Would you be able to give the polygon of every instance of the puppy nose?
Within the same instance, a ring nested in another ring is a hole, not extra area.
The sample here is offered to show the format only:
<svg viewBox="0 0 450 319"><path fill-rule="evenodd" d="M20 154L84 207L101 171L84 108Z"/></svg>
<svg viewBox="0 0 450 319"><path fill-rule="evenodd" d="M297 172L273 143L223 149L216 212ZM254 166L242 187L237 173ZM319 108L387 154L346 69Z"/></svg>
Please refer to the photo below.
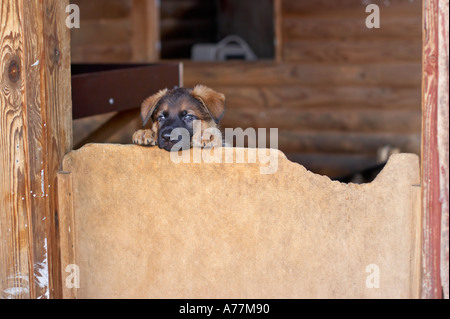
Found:
<svg viewBox="0 0 450 319"><path fill-rule="evenodd" d="M171 139L171 132L169 131L165 131L167 132L162 133L162 138L166 141L170 141Z"/></svg>

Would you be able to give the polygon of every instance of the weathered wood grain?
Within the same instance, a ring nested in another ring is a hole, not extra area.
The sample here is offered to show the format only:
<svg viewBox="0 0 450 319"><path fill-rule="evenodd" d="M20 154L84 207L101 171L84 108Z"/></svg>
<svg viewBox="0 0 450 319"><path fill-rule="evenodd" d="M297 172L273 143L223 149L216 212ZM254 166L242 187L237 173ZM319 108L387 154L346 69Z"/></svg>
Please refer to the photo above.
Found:
<svg viewBox="0 0 450 319"><path fill-rule="evenodd" d="M448 82L448 37L440 37L440 33L448 32L448 25L445 25L445 10L448 18L448 1L436 0L426 0L424 4L424 21L423 26L424 30L423 65L423 99L422 106L423 110L422 143L422 210L424 221L423 269L422 298L441 298L443 286L441 271L448 270L448 244L444 244L448 239L448 197L442 196L441 187L443 192L448 189L448 168L445 173L444 158L439 156L440 146L438 140L441 134L445 136L448 156L448 124L438 124L438 113L443 109L447 109L448 115L448 84L444 90L440 89L440 75ZM440 247L447 247L447 251L443 253ZM441 184L441 179L446 177L447 181ZM448 296L448 281L447 284L447 298Z"/></svg>
<svg viewBox="0 0 450 319"><path fill-rule="evenodd" d="M0 230L0 298L30 298L35 294L34 290L33 253L31 238L31 219L29 214L32 197L29 186L26 182L28 171L26 163L29 156L27 152L28 144L27 139L25 106L25 67L23 33L23 1L2 1L0 5L0 114Z"/></svg>
<svg viewBox="0 0 450 319"><path fill-rule="evenodd" d="M58 296L60 287L59 275L54 276L54 272L59 272L59 260L57 239L55 229L57 225L56 212L56 173L60 166L62 157L71 147L70 49L69 32L65 24L65 9L68 1L51 0L15 1L2 1L1 9L0 50L1 68L0 89L1 135L0 146L1 154L0 167L2 183L0 187L1 209L0 221L1 229L0 263L1 271L0 291L5 298L47 298Z"/></svg>

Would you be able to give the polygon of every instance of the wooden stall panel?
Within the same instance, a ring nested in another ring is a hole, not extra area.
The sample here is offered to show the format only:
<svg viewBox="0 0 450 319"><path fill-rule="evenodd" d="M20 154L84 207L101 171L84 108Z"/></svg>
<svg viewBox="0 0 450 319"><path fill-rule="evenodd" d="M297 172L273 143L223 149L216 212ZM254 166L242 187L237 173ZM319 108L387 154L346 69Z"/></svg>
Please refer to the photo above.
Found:
<svg viewBox="0 0 450 319"><path fill-rule="evenodd" d="M248 163L249 151L241 149L216 149L212 155L213 163L195 162L195 151L189 151L179 164L173 163L169 153L156 148L91 144L69 154L64 161L63 183L70 186L62 193L62 201L73 200L73 206L66 202L60 229L65 239L66 258L62 266L63 276L71 278L65 270L67 265L76 264L79 270L79 288L67 289L65 297L92 298L418 298L420 285L421 219L420 211L419 164L417 155L403 154L393 156L384 170L373 183L364 185L341 184L307 171L304 167L287 160L281 152L273 151L265 165L260 157L255 163ZM240 163L236 160L238 152L243 152L244 162ZM272 174L261 174L261 169L273 168ZM69 228L75 233L68 237Z"/></svg>

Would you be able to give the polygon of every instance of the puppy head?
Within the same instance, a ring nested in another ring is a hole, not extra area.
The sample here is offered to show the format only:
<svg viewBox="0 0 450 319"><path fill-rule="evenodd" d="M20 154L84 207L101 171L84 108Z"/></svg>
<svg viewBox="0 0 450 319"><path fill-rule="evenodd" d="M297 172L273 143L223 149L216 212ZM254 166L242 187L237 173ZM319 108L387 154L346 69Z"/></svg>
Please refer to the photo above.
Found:
<svg viewBox="0 0 450 319"><path fill-rule="evenodd" d="M170 90L165 89L146 99L143 103L141 109L141 117L145 126L151 117L153 124L153 130L158 133L158 146L169 151L176 143L180 142L181 138L174 140L170 138L172 131L177 128L181 128L186 129L189 133L189 142L182 146L183 149L190 148L193 134L193 124L194 120L200 120L202 123L202 130L208 127L217 125L223 116L225 105L225 96L205 86L199 85L193 89L177 88Z"/></svg>

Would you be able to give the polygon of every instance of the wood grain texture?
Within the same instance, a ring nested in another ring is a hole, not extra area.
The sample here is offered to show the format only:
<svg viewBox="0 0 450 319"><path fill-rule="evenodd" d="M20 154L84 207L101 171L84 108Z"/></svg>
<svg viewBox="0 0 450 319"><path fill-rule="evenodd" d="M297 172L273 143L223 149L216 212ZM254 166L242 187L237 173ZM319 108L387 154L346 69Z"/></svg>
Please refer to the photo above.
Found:
<svg viewBox="0 0 450 319"><path fill-rule="evenodd" d="M434 0L426 0L424 4L424 9L423 86L422 169L422 210L424 222L423 271L422 298L441 298L443 290L443 280L447 279L446 286L446 293L448 298L448 274L442 275L448 268L448 122L438 122L438 115L447 112L448 116L448 84L448 57L448 36L441 37L441 33L448 35L448 25L444 25L448 17L448 1ZM447 158L440 156L439 151L447 153ZM439 144L438 139L445 142ZM447 172L444 166L447 165Z"/></svg>
<svg viewBox="0 0 450 319"><path fill-rule="evenodd" d="M28 174L26 165L28 142L27 144L26 116L24 112L25 96L24 46L22 25L23 21L23 1L2 1L0 5L0 64L1 68L0 79L0 199L0 294L0 298L30 298L35 294L33 285L34 279L31 235L30 203L31 199L29 186L25 181Z"/></svg>
<svg viewBox="0 0 450 319"><path fill-rule="evenodd" d="M421 1L401 0L392 0L388 1L376 0L369 2L358 0L335 0L331 1L327 0L304 0L300 1L296 0L283 0L283 14L287 16L294 15L309 16L307 15L334 16L356 17L361 16L361 12L365 13L365 8L370 3L378 4L384 15L393 16L415 16L421 9Z"/></svg>
<svg viewBox="0 0 450 319"><path fill-rule="evenodd" d="M132 59L133 62L152 62L158 60L160 56L159 44L160 40L160 36L159 1L155 0L132 0L132 9L130 17L133 29L131 43L133 52Z"/></svg>
<svg viewBox="0 0 450 319"><path fill-rule="evenodd" d="M383 86L392 88L399 87L419 87L421 82L420 64L414 63L377 64L365 63L352 64L320 63L309 64L291 63L279 63L263 61L253 62L235 62L215 63L211 62L199 63L185 61L184 66L185 84L189 86L201 83L214 87L225 86L295 86L299 87L306 86L347 86L352 85L361 87L370 85L377 86Z"/></svg>
<svg viewBox="0 0 450 319"><path fill-rule="evenodd" d="M56 173L60 166L62 156L71 149L71 120L69 31L65 25L65 9L68 2L64 1L47 0L41 1L32 1L3 1L1 8L2 25L0 34L1 66L2 71L0 98L2 119L0 148L2 156L1 162L2 182L0 189L2 203L1 228L2 243L10 243L0 247L0 266L7 271L1 273L0 291L5 298L48 298L58 295L58 275L54 276L54 271L59 270L58 246L56 240Z"/></svg>
<svg viewBox="0 0 450 319"><path fill-rule="evenodd" d="M443 297L449 300L449 206L449 0L444 1L440 1L439 20L439 61L438 94L439 98L438 103L438 111L437 118L438 134L437 139L440 168L440 199L442 204L441 237L441 279L443 287Z"/></svg>
<svg viewBox="0 0 450 319"><path fill-rule="evenodd" d="M420 39L369 39L348 41L336 39L332 39L327 41L307 40L285 43L283 54L284 60L292 62L294 61L302 63L317 62L354 63L398 63L398 61L421 63L421 51L422 47Z"/></svg>
<svg viewBox="0 0 450 319"><path fill-rule="evenodd" d="M58 209L60 218L59 225L59 239L61 255L60 257L61 263L62 291L62 295L59 297L66 299L76 299L77 295L77 288L70 288L70 278L68 279L71 273L67 273L66 270L69 265L76 265L77 263L75 258L76 254L75 237L75 229L73 211L73 202L72 175L68 172L59 172L57 181L58 185ZM65 284L67 279L69 281L69 285Z"/></svg>

